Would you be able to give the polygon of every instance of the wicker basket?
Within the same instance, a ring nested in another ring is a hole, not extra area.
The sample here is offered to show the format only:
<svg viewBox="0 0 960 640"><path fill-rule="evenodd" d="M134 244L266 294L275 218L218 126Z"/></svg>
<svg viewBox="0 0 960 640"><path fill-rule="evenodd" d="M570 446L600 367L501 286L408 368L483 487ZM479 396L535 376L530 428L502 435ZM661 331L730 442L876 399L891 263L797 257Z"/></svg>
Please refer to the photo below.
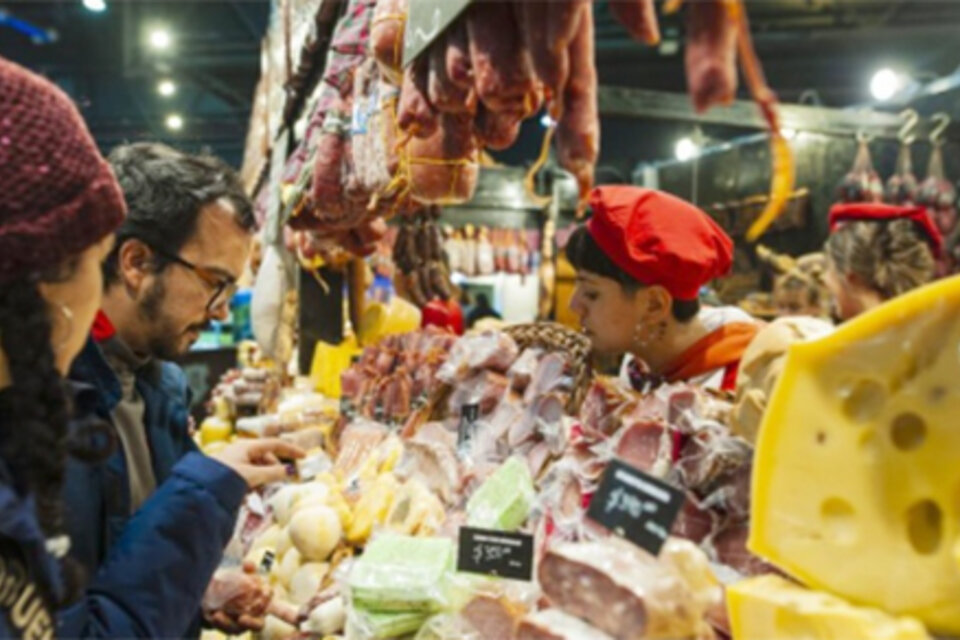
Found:
<svg viewBox="0 0 960 640"><path fill-rule="evenodd" d="M513 339L521 349L534 347L550 351L561 351L568 357L574 372L574 388L566 408L568 414L575 415L579 409L593 376L591 357L592 346L590 340L584 335L557 323L540 322L528 324L508 326L502 330Z"/></svg>

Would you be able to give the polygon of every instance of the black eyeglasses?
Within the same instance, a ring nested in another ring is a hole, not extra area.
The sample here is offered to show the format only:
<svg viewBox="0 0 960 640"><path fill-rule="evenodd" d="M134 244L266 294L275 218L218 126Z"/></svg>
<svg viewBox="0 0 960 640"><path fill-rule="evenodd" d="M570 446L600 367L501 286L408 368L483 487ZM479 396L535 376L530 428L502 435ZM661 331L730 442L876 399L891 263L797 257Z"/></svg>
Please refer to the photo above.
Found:
<svg viewBox="0 0 960 640"><path fill-rule="evenodd" d="M155 253L173 262L190 270L198 276L214 292L206 308L207 312L229 302L237 292L238 286L235 279L231 277L220 275L211 269L193 264L179 256L151 247Z"/></svg>

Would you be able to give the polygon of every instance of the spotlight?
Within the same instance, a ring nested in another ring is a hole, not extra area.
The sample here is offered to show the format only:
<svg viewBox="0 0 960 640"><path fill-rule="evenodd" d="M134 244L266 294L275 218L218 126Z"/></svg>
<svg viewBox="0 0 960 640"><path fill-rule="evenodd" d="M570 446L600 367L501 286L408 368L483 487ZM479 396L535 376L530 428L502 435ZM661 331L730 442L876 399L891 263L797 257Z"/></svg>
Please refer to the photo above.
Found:
<svg viewBox="0 0 960 640"><path fill-rule="evenodd" d="M177 114L172 114L167 116L165 123L167 128L173 131L178 131L182 129L184 124L183 118Z"/></svg>

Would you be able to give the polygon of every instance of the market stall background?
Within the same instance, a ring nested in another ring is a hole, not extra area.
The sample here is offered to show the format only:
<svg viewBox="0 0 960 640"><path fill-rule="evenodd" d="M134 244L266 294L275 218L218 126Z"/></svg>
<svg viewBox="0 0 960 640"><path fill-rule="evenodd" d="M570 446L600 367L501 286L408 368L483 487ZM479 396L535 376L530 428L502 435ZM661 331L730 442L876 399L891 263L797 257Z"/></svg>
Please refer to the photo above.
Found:
<svg viewBox="0 0 960 640"><path fill-rule="evenodd" d="M0 54L48 74L77 99L98 141L105 150L123 141L147 137L166 140L190 149L209 148L239 167L251 108L251 97L260 73L260 49L272 9L269 2L108 1L102 14L86 10L82 3L9 0L0 4ZM814 90L824 105L836 107L870 103L869 78L881 67L891 65L907 72L921 84L940 79L924 102L927 113L955 109L957 82L945 79L955 71L959 45L953 36L960 21L960 4L940 1L767 0L750 4L753 36L769 80L785 103L797 103L805 92ZM636 43L609 14L605 3L597 3L597 63L601 85L683 93L684 89L682 24L678 17L664 19L662 45L652 49ZM627 177L639 163L673 157L676 140L691 133L689 123L646 120L610 114L603 116L604 139L600 165L611 165ZM535 157L539 142L538 122L526 122L520 143L501 157L508 164L518 165ZM166 26L174 39L169 51L157 51L148 46L151 27ZM707 137L724 140L743 132L732 127L705 127ZM171 77L178 86L173 100L157 94L158 81ZM185 117L183 129L173 132L165 126L166 117L174 111Z"/></svg>

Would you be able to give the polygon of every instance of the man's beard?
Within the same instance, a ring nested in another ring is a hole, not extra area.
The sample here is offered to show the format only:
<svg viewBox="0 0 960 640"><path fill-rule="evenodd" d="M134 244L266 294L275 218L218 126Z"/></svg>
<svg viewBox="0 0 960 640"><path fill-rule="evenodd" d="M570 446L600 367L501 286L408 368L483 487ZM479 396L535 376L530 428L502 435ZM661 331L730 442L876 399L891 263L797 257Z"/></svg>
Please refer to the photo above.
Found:
<svg viewBox="0 0 960 640"><path fill-rule="evenodd" d="M150 333L147 341L148 355L154 358L162 360L174 360L184 355L191 345L180 347L184 333L164 311L167 292L162 278L158 278L152 286L146 292L139 305L139 315L146 325ZM200 332L210 324L206 323L190 326L187 331L194 329Z"/></svg>

